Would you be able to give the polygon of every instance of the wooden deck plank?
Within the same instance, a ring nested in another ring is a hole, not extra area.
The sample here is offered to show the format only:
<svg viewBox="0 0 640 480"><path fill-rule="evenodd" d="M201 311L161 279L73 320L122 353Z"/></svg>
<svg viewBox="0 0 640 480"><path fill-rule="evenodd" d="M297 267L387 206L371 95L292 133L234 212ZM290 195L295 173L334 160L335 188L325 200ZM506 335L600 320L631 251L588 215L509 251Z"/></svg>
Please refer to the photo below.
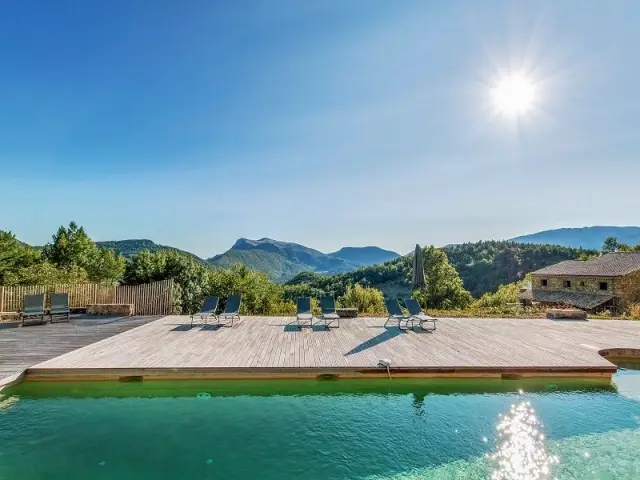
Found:
<svg viewBox="0 0 640 480"><path fill-rule="evenodd" d="M82 347L127 331L156 320L160 316L101 318L73 317L69 323L63 322L50 323L43 325L29 325L25 327L9 328L0 328L0 379L20 372L33 365L64 354ZM87 364L86 358L82 363Z"/></svg>
<svg viewBox="0 0 640 480"><path fill-rule="evenodd" d="M17 344L7 355L0 354L0 365L33 365L37 372L81 369L212 368L256 370L270 368L290 370L305 369L375 369L379 359L388 358L394 368L449 369L515 368L564 369L611 368L611 364L596 352L601 348L640 348L640 322L595 320L584 322L567 322L538 319L441 319L434 333L415 331L401 332L395 327L383 328L384 318L341 319L340 327L329 330L291 327L292 317L244 317L232 327L211 328L198 325L188 331L179 327L187 322L184 317L168 316L113 336L116 330L88 336L70 331L66 333L71 338L79 337L77 342L54 342L44 354L35 356L30 352L39 349L44 339L34 327L22 329L27 334L15 339ZM5 332L0 329L0 346L7 342ZM41 332L52 331L57 327L45 326Z"/></svg>

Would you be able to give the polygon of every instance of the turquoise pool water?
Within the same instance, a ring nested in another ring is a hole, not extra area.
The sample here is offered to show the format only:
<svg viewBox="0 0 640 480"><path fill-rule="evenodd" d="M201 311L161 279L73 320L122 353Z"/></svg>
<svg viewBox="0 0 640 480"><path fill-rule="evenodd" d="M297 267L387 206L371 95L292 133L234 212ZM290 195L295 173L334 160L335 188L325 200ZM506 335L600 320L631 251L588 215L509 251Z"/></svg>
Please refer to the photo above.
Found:
<svg viewBox="0 0 640 480"><path fill-rule="evenodd" d="M367 381L175 382L63 384L26 383L13 388L0 399L0 479L262 479L266 480L309 479L523 479L527 478L594 479L639 479L640 469L640 372L625 371L615 376L617 388L591 382L533 381Z"/></svg>

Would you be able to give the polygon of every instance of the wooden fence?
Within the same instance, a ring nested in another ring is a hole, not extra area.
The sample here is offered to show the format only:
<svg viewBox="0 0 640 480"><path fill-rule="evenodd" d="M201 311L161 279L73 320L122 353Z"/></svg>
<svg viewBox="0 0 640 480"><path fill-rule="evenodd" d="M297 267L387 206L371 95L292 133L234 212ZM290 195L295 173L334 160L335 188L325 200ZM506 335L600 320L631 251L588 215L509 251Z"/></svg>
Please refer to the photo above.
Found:
<svg viewBox="0 0 640 480"><path fill-rule="evenodd" d="M47 306L49 306L49 298L51 293L68 293L70 309L83 309L89 304L134 304L134 315L166 315L172 313L173 299L173 280L165 280L148 284L129 286L116 286L97 284L53 285L44 286L36 285L0 286L0 312L20 312L23 308L23 299L25 294L45 294Z"/></svg>
<svg viewBox="0 0 640 480"><path fill-rule="evenodd" d="M172 313L173 303L173 280L165 280L148 284L117 286L115 294L115 303L120 304L133 304L134 308L134 315L167 315Z"/></svg>

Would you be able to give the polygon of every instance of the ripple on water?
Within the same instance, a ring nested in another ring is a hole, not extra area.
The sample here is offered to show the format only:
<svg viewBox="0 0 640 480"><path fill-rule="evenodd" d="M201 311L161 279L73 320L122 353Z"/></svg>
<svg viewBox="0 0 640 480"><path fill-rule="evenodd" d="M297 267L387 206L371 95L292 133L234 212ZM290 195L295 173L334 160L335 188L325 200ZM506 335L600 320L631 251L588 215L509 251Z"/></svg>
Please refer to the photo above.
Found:
<svg viewBox="0 0 640 480"><path fill-rule="evenodd" d="M547 442L547 457L557 459L551 464L548 473L538 477L530 477L525 474L519 475L519 471L512 468L497 470L491 455L465 460L458 460L434 467L414 470L391 476L370 476L368 480L435 480L503 478L510 480L523 480L552 478L567 479L574 478L582 480L601 480L607 478L619 480L637 480L640 476L640 457L638 453L640 446L640 430L624 430L574 437L558 441Z"/></svg>

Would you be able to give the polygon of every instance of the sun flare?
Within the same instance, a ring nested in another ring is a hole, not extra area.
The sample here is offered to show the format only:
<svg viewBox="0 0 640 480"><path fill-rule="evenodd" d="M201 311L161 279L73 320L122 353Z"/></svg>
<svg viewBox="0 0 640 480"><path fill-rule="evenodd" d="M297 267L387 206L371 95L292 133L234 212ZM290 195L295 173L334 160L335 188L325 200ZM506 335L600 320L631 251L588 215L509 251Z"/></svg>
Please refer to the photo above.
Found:
<svg viewBox="0 0 640 480"><path fill-rule="evenodd" d="M515 116L526 114L532 107L536 100L537 91L535 84L525 76L518 74L505 75L498 79L491 92L493 103L498 112L506 115Z"/></svg>

